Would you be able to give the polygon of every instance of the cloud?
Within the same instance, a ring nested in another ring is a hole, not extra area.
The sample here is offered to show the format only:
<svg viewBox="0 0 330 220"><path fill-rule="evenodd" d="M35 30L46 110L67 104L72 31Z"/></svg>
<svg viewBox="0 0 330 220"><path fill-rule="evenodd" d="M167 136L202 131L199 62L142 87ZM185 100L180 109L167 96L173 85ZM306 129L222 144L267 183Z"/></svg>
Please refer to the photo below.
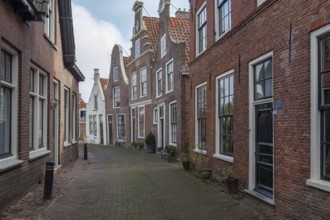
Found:
<svg viewBox="0 0 330 220"><path fill-rule="evenodd" d="M80 83L80 92L85 102L88 102L93 83L94 68L100 68L101 77L108 78L110 67L110 57L114 44L121 44L125 48L130 48L130 42L125 40L122 36L118 28L113 24L107 21L94 18L87 10L86 8L76 4L72 4L73 18L76 52L77 65L85 76L85 82Z"/></svg>

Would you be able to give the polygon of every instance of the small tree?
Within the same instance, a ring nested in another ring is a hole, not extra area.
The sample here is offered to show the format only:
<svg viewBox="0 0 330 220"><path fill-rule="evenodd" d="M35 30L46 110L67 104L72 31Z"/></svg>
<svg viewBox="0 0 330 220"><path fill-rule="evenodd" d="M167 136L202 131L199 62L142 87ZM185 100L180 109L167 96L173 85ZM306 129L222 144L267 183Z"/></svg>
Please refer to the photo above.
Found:
<svg viewBox="0 0 330 220"><path fill-rule="evenodd" d="M147 136L145 140L145 143L148 145L155 145L155 137L152 133L151 131Z"/></svg>

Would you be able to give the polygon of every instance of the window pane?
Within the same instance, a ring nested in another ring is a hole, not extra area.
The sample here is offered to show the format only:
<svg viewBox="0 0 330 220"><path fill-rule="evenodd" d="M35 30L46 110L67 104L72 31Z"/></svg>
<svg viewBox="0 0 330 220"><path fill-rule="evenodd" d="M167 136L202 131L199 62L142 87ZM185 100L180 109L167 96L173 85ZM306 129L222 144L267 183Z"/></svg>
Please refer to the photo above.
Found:
<svg viewBox="0 0 330 220"><path fill-rule="evenodd" d="M44 94L44 76L43 75L39 75L39 95L43 96Z"/></svg>
<svg viewBox="0 0 330 220"><path fill-rule="evenodd" d="M265 65L265 71L264 69L265 73L265 78L268 79L266 78L271 78L272 76L272 60L267 60L269 61L266 61L264 65Z"/></svg>
<svg viewBox="0 0 330 220"><path fill-rule="evenodd" d="M324 167L323 175L328 177L329 179L330 177L330 146L328 143L326 146L325 144L324 151L324 156L323 161L324 159L324 163L323 167Z"/></svg>
<svg viewBox="0 0 330 220"><path fill-rule="evenodd" d="M267 80L265 80L265 97L271 97L272 95L272 89L273 91L272 84L272 78L271 78Z"/></svg>
<svg viewBox="0 0 330 220"><path fill-rule="evenodd" d="M264 82L263 81L256 84L255 99L258 99L256 100L263 98L264 96L263 92Z"/></svg>
<svg viewBox="0 0 330 220"><path fill-rule="evenodd" d="M4 87L0 87L0 158L10 154L11 150L11 102L12 104L11 95L11 90Z"/></svg>
<svg viewBox="0 0 330 220"><path fill-rule="evenodd" d="M12 57L9 53L5 52L5 81L6 81L11 83L12 81Z"/></svg>
<svg viewBox="0 0 330 220"><path fill-rule="evenodd" d="M43 106L44 102L41 98L39 101L39 107L38 124L38 147L41 148L44 146L43 142L44 132L43 134L44 128L43 124L44 120L44 115Z"/></svg>
<svg viewBox="0 0 330 220"><path fill-rule="evenodd" d="M264 77L263 72L264 74L263 68L263 64L259 64L255 66L255 81L260 81L264 79Z"/></svg>
<svg viewBox="0 0 330 220"><path fill-rule="evenodd" d="M34 146L33 135L34 137L34 131L33 133L34 129L33 130L34 126L34 111L35 113L34 108L34 97L30 97L30 121L29 125L30 131L29 140L29 144L30 150L32 150Z"/></svg>
<svg viewBox="0 0 330 220"><path fill-rule="evenodd" d="M330 70L330 36L328 36L326 37L320 41L321 53L321 70L322 72L328 70Z"/></svg>

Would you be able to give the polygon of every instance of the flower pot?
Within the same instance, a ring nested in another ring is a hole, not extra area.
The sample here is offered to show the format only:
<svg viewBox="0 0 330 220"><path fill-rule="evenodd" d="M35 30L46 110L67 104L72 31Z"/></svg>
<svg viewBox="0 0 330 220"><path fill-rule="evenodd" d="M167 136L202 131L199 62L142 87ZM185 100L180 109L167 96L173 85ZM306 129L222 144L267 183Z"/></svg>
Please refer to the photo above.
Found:
<svg viewBox="0 0 330 220"><path fill-rule="evenodd" d="M211 170L209 169L205 169L203 170L199 170L200 175L202 179L209 179L211 175Z"/></svg>
<svg viewBox="0 0 330 220"><path fill-rule="evenodd" d="M151 145L147 144L146 147L147 154L148 153L155 153L155 145Z"/></svg>
<svg viewBox="0 0 330 220"><path fill-rule="evenodd" d="M188 171L190 168L190 161L184 161L183 160L182 165L185 171Z"/></svg>
<svg viewBox="0 0 330 220"><path fill-rule="evenodd" d="M227 177L226 182L228 189L229 194L232 194L237 193L238 179L234 178L228 178Z"/></svg>

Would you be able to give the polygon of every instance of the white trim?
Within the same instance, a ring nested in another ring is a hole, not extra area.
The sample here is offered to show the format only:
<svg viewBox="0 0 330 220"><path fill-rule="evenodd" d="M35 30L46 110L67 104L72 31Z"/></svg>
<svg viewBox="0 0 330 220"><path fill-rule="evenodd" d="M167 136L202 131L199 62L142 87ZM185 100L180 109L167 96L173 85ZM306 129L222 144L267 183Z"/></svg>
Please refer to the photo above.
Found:
<svg viewBox="0 0 330 220"><path fill-rule="evenodd" d="M173 57L172 59L168 61L165 65L165 75L166 93L164 94L167 94L173 91L174 89L174 64ZM172 61L172 74L173 80L172 89L170 90L168 90L168 83L169 85L168 78L168 63L169 65Z"/></svg>
<svg viewBox="0 0 330 220"><path fill-rule="evenodd" d="M144 105L142 106L146 105L151 104L152 100L151 102L151 99L143 101L137 103L133 103L129 105L131 108L138 107Z"/></svg>
<svg viewBox="0 0 330 220"><path fill-rule="evenodd" d="M177 143L173 143L172 140L172 129L171 125L172 125L171 121L172 117L171 119L172 114L171 107L172 104L176 104L176 109L179 109L177 108L178 104L177 106L177 101L175 101L177 100L173 101L168 104L169 114L169 118L168 123L169 121L168 125L169 123L168 129L169 127L168 131L169 129L169 143L170 145L177 146ZM178 130L178 117L177 113L178 111L176 112L177 118L177 132ZM177 138L178 140L178 137Z"/></svg>
<svg viewBox="0 0 330 220"><path fill-rule="evenodd" d="M153 110L153 123L154 125L158 124L158 114L159 108L157 107L156 106ZM157 118L157 122L156 120ZM155 112L156 111L158 112Z"/></svg>
<svg viewBox="0 0 330 220"><path fill-rule="evenodd" d="M139 106L138 109L138 118L137 116L138 120L137 122L138 126L138 138L143 138L145 137L145 129L146 115L145 106ZM142 108L144 109L143 120L144 120L143 123L143 127L144 135L142 136L141 137L140 130L140 109Z"/></svg>
<svg viewBox="0 0 330 220"><path fill-rule="evenodd" d="M255 156L255 125L255 105L263 103L266 103L273 102L273 98L257 101L254 100L254 65L259 63L265 60L273 57L273 52L271 51L249 62L249 117L249 174L248 187L248 191L254 191L256 185L255 181L256 177L256 168L255 163L256 159ZM274 202L275 193L274 195L275 190L274 189L272 201L273 200ZM275 167L274 166L273 171L274 172L275 171ZM258 194L260 193L255 192L253 195L257 193ZM274 73L273 71L273 75L274 77ZM274 145L275 147L275 143L273 143ZM275 184L272 185L275 186ZM273 65L274 67L274 62ZM274 182L274 177L273 180Z"/></svg>
<svg viewBox="0 0 330 220"><path fill-rule="evenodd" d="M195 121L195 144L194 151L197 152L201 153L201 152L203 153L204 151L207 152L204 150L202 150L198 148L198 128L197 111L197 96L198 98L197 92L198 88L199 88L206 85L207 87L207 82L205 82L200 84L195 87L195 97L194 101L195 107L195 117L194 115ZM206 89L207 91L207 88Z"/></svg>
<svg viewBox="0 0 330 220"><path fill-rule="evenodd" d="M53 117L54 141L54 147L53 145L54 151L54 160L55 166L58 166L59 164L59 118L60 108L59 91L60 87L59 86L59 81L58 81L54 79L53 82L54 89L53 112ZM79 113L79 118L80 116L80 111Z"/></svg>
<svg viewBox="0 0 330 220"><path fill-rule="evenodd" d="M64 109L64 118L63 116L64 123L64 127L67 127L66 131L67 133L66 132L67 138L67 140L65 140L64 135L63 138L64 143L64 147L69 146L70 146L69 139L69 117L70 113L69 115L70 103L70 90L66 87L64 87L63 97ZM67 91L68 98L67 101L67 108L65 108L65 91ZM67 114L67 121L65 121L65 115ZM64 129L64 133L65 133L65 129L63 128ZM67 112L66 111L67 109Z"/></svg>
<svg viewBox="0 0 330 220"><path fill-rule="evenodd" d="M307 185L323 190L330 192L330 181L321 180L321 169L320 165L321 153L320 133L321 131L320 127L321 114L317 107L319 106L318 99L318 46L318 38L323 35L330 32L330 23L317 30L311 33L310 41L311 49L310 48L311 54L310 58L311 70L311 116L311 138L310 149L311 153L310 158L310 172L311 176L306 182Z"/></svg>
<svg viewBox="0 0 330 220"><path fill-rule="evenodd" d="M126 117L125 117L126 115L122 113L118 114L116 116L116 124L117 138L118 141L125 141L126 139ZM121 139L119 139L118 134L119 134L118 129L118 116L124 116L124 126L125 138Z"/></svg>
<svg viewBox="0 0 330 220"><path fill-rule="evenodd" d="M207 151L205 150L203 150L195 148L193 151L196 153L201 153L199 154L207 155Z"/></svg>
<svg viewBox="0 0 330 220"><path fill-rule="evenodd" d="M133 137L135 133L133 132L136 132L136 125L137 121L136 118L137 119L136 115L136 111L137 107L132 107L130 110L130 119L131 127L130 125L131 136L130 134L131 138L131 142L132 144L134 140L135 141L134 139L133 141ZM133 130L133 118L135 119L135 126L135 130ZM133 113L132 115L133 108L135 112L134 117L133 117Z"/></svg>
<svg viewBox="0 0 330 220"><path fill-rule="evenodd" d="M8 85L12 90L12 97L11 95L12 103L11 108L12 112L11 119L11 153L13 156L11 157L0 159L0 166L4 167L3 168L3 169L7 169L8 168L15 164L20 163L21 160L18 160L18 99L19 101L18 94L18 79L19 60L18 53L15 49L8 45L0 41L0 50L2 49L4 50L12 56L12 83ZM0 85L1 88L1 85L5 85L9 84L2 81L1 80Z"/></svg>
<svg viewBox="0 0 330 220"><path fill-rule="evenodd" d="M72 109L73 107L72 114L72 121L71 119L72 123L72 143L76 143L77 129L77 97L76 93L72 92L72 106L73 104Z"/></svg>
<svg viewBox="0 0 330 220"><path fill-rule="evenodd" d="M137 98L137 76L136 72L135 72L131 74L131 100L136 100ZM135 80L136 94L135 93L136 97L134 97L133 88L133 87L133 74L135 76Z"/></svg>
<svg viewBox="0 0 330 220"><path fill-rule="evenodd" d="M156 80L156 99L162 96L163 92L163 79L162 74L163 76L162 68L161 68L157 70L156 73L156 78L155 76ZM160 94L158 94L158 74L160 71L161 75L160 73L161 83L161 88L162 86Z"/></svg>
<svg viewBox="0 0 330 220"><path fill-rule="evenodd" d="M160 120L162 119L164 123L163 124L163 133L164 131L163 136L164 134L163 143L164 148L166 145L166 128L165 130L166 126L166 106L165 102L162 103L157 105L158 109L159 109L158 112L158 122L159 122L157 126L157 145L160 146L161 146L162 142L161 144L161 125ZM163 117L160 117L160 108L163 107Z"/></svg>
<svg viewBox="0 0 330 220"><path fill-rule="evenodd" d="M234 69L232 69L216 77L215 83L216 85L216 110L215 114L216 124L215 146L215 154L212 156L215 158L223 160L229 162L234 162L234 157L232 156L225 155L220 153L220 143L219 138L220 124L218 115L219 109L219 89L218 83L219 79L221 79L233 74L233 78L235 78L234 73Z"/></svg>
<svg viewBox="0 0 330 220"><path fill-rule="evenodd" d="M147 96L148 92L148 80L147 73L147 69L146 67L142 67L140 70L140 98ZM145 73L146 81L145 81L147 85L146 89L146 93L144 96L142 93L142 74L141 74L143 69L144 71L145 69Z"/></svg>
<svg viewBox="0 0 330 220"><path fill-rule="evenodd" d="M12 168L13 168L22 164L23 162L23 160L19 160L18 161L17 156L12 156L12 157L1 159L0 166L0 173Z"/></svg>
<svg viewBox="0 0 330 220"><path fill-rule="evenodd" d="M117 87L113 87L113 98L112 103L113 101L112 105L113 103L113 109L119 109L121 106L121 95L120 86L115 86ZM119 89L119 106L115 106L115 89L119 88L117 89Z"/></svg>
<svg viewBox="0 0 330 220"><path fill-rule="evenodd" d="M195 32L196 46L195 44L196 52L196 57L197 57L206 51L207 47L207 13L206 0L201 7L199 9L196 14L195 21L196 21L195 28L196 28ZM200 13L205 7L206 13L206 45L204 50L200 52L199 51L199 35L198 20L198 16Z"/></svg>
<svg viewBox="0 0 330 220"><path fill-rule="evenodd" d="M30 162L32 160L34 160L47 155L50 154L51 151L50 151L45 148L42 148L37 150L31 151L29 153L29 158Z"/></svg>

